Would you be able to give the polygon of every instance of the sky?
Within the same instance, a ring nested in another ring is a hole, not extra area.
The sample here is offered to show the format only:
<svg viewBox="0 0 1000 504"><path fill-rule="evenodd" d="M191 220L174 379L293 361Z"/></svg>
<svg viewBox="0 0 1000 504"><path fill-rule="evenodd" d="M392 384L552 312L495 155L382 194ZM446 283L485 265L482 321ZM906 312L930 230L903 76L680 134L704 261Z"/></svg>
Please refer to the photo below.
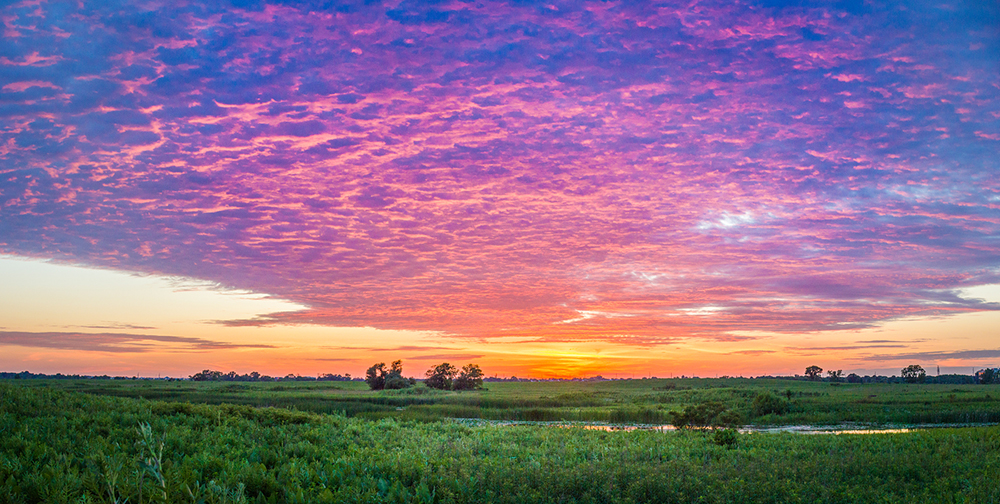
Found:
<svg viewBox="0 0 1000 504"><path fill-rule="evenodd" d="M47 1L0 2L0 370L183 377L205 369L276 374L362 373L373 363L402 359L406 375L420 376L432 364L478 362L487 375L549 377L801 374L809 364L847 372L892 374L910 364L962 374L1000 361L1000 3L979 1L739 0L655 2L551 1Z"/></svg>

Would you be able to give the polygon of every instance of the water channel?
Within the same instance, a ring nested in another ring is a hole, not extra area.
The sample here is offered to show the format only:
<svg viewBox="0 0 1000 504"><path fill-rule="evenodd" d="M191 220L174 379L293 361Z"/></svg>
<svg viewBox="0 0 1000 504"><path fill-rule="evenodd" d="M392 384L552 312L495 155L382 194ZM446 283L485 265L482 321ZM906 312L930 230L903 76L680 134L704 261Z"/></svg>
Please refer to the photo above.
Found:
<svg viewBox="0 0 1000 504"><path fill-rule="evenodd" d="M808 435L860 435L906 433L919 430L938 428L986 427L999 425L995 423L988 424L929 424L905 425L870 425L856 424L822 425L746 426L736 429L742 433L788 433ZM504 427L527 426L536 426L562 428L576 428L588 430L613 431L633 431L638 430L664 432L680 430L672 425L626 424L613 424L566 422L522 421L505 421L474 419L453 419L454 421L471 426L499 426Z"/></svg>

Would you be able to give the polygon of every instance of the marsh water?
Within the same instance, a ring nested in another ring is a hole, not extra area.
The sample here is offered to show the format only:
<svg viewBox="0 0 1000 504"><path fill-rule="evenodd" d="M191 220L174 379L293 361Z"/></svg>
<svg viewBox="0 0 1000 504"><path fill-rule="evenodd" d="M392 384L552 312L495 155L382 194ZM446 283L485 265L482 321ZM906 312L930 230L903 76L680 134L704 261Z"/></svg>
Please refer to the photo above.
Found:
<svg viewBox="0 0 1000 504"><path fill-rule="evenodd" d="M856 424L824 425L745 426L736 430L742 433L788 433L808 435L861 435L906 433L915 431L938 428L955 428L993 426L998 424L943 424L889 425L879 426ZM581 423L569 422L521 421L496 421L477 419L454 419L454 421L469 425L487 425L507 427L522 426L538 426L560 428L576 428L588 430L611 431L651 431L666 432L680 430L672 425Z"/></svg>

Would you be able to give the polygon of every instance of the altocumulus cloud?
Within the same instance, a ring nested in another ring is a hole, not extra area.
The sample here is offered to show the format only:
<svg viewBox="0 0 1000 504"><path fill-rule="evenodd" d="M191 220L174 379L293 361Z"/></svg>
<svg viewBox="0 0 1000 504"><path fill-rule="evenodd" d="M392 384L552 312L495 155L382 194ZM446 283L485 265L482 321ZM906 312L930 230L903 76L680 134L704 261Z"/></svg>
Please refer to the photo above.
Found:
<svg viewBox="0 0 1000 504"><path fill-rule="evenodd" d="M205 279L291 299L312 308L244 323L313 323L436 331L478 338L498 336L647 343L692 337L725 339L732 330L807 331L865 327L899 317L997 309L996 305L955 295L961 287L1000 282L1000 181L997 177L1000 119L995 56L1000 48L996 2L963 2L944 10L928 0L900 4L882 1L629 3L559 1L534 3L324 2L159 3L136 1L4 3L0 71L0 252ZM4 340L111 348L145 348L138 336L4 333ZM211 343L142 338L200 348ZM581 312L624 315L578 317Z"/></svg>

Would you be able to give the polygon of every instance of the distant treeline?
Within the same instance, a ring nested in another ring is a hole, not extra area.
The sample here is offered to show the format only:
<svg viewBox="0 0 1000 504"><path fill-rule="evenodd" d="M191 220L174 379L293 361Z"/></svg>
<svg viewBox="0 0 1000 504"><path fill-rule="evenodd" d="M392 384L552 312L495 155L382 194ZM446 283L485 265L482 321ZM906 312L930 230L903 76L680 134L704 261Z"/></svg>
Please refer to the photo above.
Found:
<svg viewBox="0 0 1000 504"><path fill-rule="evenodd" d="M166 380L183 379L199 381L269 382L274 381L366 381L360 377L352 377L350 373L340 374L323 374L316 377L291 374L280 377L274 377L256 372L241 375L234 372L224 373L219 371L205 370L185 378L158 378ZM820 381L836 383L913 383L902 376L868 375L862 376L852 373L846 376L813 379L808 376L778 376L764 375L746 379L770 379L804 381ZM1000 368L987 368L977 371L975 375L949 374L934 376L924 376L919 383L936 384L1000 384ZM153 379L147 378L103 375L55 374L34 373L27 371L20 372L0 372L0 379L81 379L114 380ZM612 380L618 379L599 376L579 378L520 378L513 376L508 378L494 377L485 377L483 382L586 382ZM719 376L723 379L742 378L733 376ZM699 378L695 377L682 376L683 379ZM658 378L642 378L642 380Z"/></svg>
<svg viewBox="0 0 1000 504"><path fill-rule="evenodd" d="M852 373L846 376L838 376L813 379L808 376L780 376L764 375L753 377L732 376L726 375L717 377L717 379L745 379L752 380L757 379L830 382L853 383L912 383L902 376L868 375L862 376ZM1000 368L993 373L986 373L987 381L982 381L983 371L979 371L976 375L949 374L936 376L926 376L918 383L939 384L976 384L981 382L986 383L1000 383ZM548 378L544 379L532 378L519 378L515 376L508 378L491 377L483 378L485 382L585 382L635 379L648 380L664 379L656 377L628 378L606 378L599 375L594 377L578 378ZM680 376L679 379L714 379L692 376Z"/></svg>
<svg viewBox="0 0 1000 504"><path fill-rule="evenodd" d="M861 376L853 373L843 377L828 377L814 380L807 376L758 376L759 379L774 379L808 381L820 381L836 383L888 383L892 384L897 383L913 383L902 376L868 375ZM936 384L974 384L979 383L976 376L972 375L952 374L945 374L936 376L924 376L919 383Z"/></svg>
<svg viewBox="0 0 1000 504"><path fill-rule="evenodd" d="M185 379L196 381L227 381L250 382L293 381L363 381L363 378L352 378L349 373L343 375L337 374L323 374L316 377L291 374L281 377L274 377L267 375L263 375L256 371L241 375L234 372L224 373L220 371L205 370L185 378L173 378L165 377L160 379L166 380ZM55 374L33 373L25 371L19 373L11 372L0 372L0 379L82 379L115 380L153 379L155 378L147 378L101 375L81 375L77 374L67 375L60 373Z"/></svg>
<svg viewBox="0 0 1000 504"><path fill-rule="evenodd" d="M107 380L116 379L134 379L134 377L124 377L118 376L114 377L106 375L80 375L78 374L66 375L59 373L51 375L40 373L33 373L26 371L20 372L0 372L0 379L103 379Z"/></svg>
<svg viewBox="0 0 1000 504"><path fill-rule="evenodd" d="M364 380L360 378L353 379L349 373L343 375L337 374L323 374L316 377L289 374L283 377L272 377L267 375L263 375L255 371L248 374L241 375L231 371L227 373L211 370L205 370L189 377L190 380L197 381L235 381L239 382L278 381L349 381L356 380L360 381Z"/></svg>

